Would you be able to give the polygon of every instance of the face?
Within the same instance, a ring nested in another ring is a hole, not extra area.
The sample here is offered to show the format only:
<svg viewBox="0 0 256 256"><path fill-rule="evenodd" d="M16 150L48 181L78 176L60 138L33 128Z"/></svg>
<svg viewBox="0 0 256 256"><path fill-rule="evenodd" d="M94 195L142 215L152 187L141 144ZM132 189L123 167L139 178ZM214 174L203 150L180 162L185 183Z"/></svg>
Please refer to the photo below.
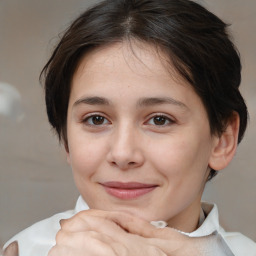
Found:
<svg viewBox="0 0 256 256"><path fill-rule="evenodd" d="M191 86L185 83L170 67L164 55L158 52L150 45L135 43L132 47L124 43L119 43L95 50L84 57L73 77L67 117L68 161L72 168L76 184L82 196L90 208L128 212L148 220L166 220L172 227L189 232L197 227L200 208L200 200L209 171L209 162L213 150L214 138L211 134L206 111L200 99Z"/></svg>

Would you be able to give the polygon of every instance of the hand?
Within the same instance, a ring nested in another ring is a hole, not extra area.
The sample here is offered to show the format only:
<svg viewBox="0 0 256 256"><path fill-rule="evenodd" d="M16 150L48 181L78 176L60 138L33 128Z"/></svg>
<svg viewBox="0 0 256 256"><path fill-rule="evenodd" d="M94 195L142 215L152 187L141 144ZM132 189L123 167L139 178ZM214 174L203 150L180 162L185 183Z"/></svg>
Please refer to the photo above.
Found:
<svg viewBox="0 0 256 256"><path fill-rule="evenodd" d="M18 243L19 242L15 241L13 242L4 250L3 255L4 256L19 256Z"/></svg>
<svg viewBox="0 0 256 256"><path fill-rule="evenodd" d="M223 256L234 256L233 252L230 249L220 234L216 233L207 236L201 237L190 237L183 235L179 232L171 228L157 229L147 222L136 217L131 215L127 215L119 213L114 213L110 212L106 213L98 211L96 214L102 215L115 222L125 230L133 234L136 234L142 237L147 238L147 242L152 245L158 248L168 256L216 256L214 255Z"/></svg>
<svg viewBox="0 0 256 256"><path fill-rule="evenodd" d="M61 255L84 256L94 255L103 256L124 256L139 256L143 255L154 256L171 256L200 255L193 246L192 239L170 228L158 229L153 226L148 222L126 213L116 212L108 212L96 210L87 210L79 213L70 219L61 221L61 228L56 237L56 245L49 252L48 256L63 256Z"/></svg>

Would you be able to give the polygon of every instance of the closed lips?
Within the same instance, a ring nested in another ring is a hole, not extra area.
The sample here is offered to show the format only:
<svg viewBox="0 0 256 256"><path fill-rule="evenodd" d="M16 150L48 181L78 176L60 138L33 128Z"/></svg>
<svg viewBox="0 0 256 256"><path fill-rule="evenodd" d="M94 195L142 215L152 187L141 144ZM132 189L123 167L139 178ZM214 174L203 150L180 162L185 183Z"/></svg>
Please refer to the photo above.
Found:
<svg viewBox="0 0 256 256"><path fill-rule="evenodd" d="M112 181L110 182L102 183L103 186L108 194L117 198L122 199L134 199L144 195L150 192L155 189L159 185L151 184L147 184L135 182L125 182L127 183Z"/></svg>

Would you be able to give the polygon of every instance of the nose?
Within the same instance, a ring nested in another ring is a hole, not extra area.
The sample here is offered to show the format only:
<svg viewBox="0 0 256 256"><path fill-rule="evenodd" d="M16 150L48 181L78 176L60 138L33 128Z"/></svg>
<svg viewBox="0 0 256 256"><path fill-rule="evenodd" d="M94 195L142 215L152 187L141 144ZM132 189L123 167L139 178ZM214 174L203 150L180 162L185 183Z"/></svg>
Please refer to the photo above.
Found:
<svg viewBox="0 0 256 256"><path fill-rule="evenodd" d="M110 144L109 151L107 155L107 160L110 164L115 166L122 170L126 170L139 167L143 165L144 161L144 157L142 148L143 148L142 141L141 143L139 132L134 128L127 125L123 125L122 127L117 128L113 133L110 140Z"/></svg>

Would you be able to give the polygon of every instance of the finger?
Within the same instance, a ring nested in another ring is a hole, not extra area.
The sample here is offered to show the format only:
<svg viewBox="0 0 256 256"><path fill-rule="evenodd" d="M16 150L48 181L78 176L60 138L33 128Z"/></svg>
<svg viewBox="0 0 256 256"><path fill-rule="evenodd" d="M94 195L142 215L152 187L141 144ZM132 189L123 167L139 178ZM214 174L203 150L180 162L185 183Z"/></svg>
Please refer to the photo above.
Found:
<svg viewBox="0 0 256 256"><path fill-rule="evenodd" d="M88 231L75 233L73 232L68 232L61 230L57 233L56 240L57 246L58 247L54 249L60 248L53 255L61 256L60 252L63 253L67 250L71 250L74 254L72 256L76 255L80 255L81 252L86 252L86 256L93 255L108 255L106 256L119 255L117 256L126 255L139 256L143 255L160 256L166 256L162 249L159 248L156 243L149 244L146 238L134 239L136 235L130 234L125 234L130 237L126 241L120 242L114 240L113 238L101 233L93 231ZM76 254L74 253L76 249ZM69 255L69 252L66 253Z"/></svg>
<svg viewBox="0 0 256 256"><path fill-rule="evenodd" d="M94 231L105 234L111 237L116 235L117 234L119 236L126 233L121 227L111 220L104 217L101 217L95 216L90 213L85 212L82 214L80 213L71 218L66 220L62 220L60 223L61 227L61 230L68 232L75 232L90 231Z"/></svg>
<svg viewBox="0 0 256 256"><path fill-rule="evenodd" d="M61 224L62 228L68 227L70 230L73 229L81 230L85 229L92 230L95 228L99 230L103 224L110 225L109 222L104 222L107 220L113 222L124 230L130 233L135 234L147 238L160 238L164 239L167 235L171 239L179 239L186 236L182 234L176 230L171 228L167 228L159 229L154 226L149 222L131 214L122 212L108 211L96 210L92 209L94 210L89 210L83 211L79 213L70 219L64 220ZM102 217L96 221L92 222L89 216ZM118 231L120 231L116 226L112 226Z"/></svg>
<svg viewBox="0 0 256 256"><path fill-rule="evenodd" d="M98 237L94 237L100 240L109 244L114 251L123 253L127 250L127 246L129 245L133 246L135 240L138 243L145 243L144 238L137 235L128 233L109 217L107 218L108 212L94 210L92 211L85 211L68 220L61 221L61 229L58 234L65 234L65 232L70 233L89 231L94 231L100 234L108 236L106 237L111 237L113 241L107 241L102 239ZM92 237L95 234L92 232ZM116 255L122 255L121 253ZM58 235L56 239L58 240ZM65 240L69 240L68 238Z"/></svg>
<svg viewBox="0 0 256 256"><path fill-rule="evenodd" d="M151 224L146 221L127 213L121 212L115 212L96 210L85 210L87 211L82 211L77 214L69 219L61 220L60 223L62 229L72 232L73 231L92 230L96 228L100 228L103 223L109 226L109 222L114 223L118 226L122 228L123 230L132 231L133 226L137 226L138 230L141 230L145 225L150 227L153 233L155 230ZM90 217L99 217L99 219L94 219Z"/></svg>
<svg viewBox="0 0 256 256"><path fill-rule="evenodd" d="M81 245L85 245L91 240L98 240L108 244L109 243L113 242L113 239L110 237L104 234L94 231L74 232L68 232L61 230L57 233L56 238L56 243L59 245L66 245L71 247L74 246L80 247Z"/></svg>
<svg viewBox="0 0 256 256"><path fill-rule="evenodd" d="M18 242L16 241L12 242L4 251L4 256L19 256Z"/></svg>
<svg viewBox="0 0 256 256"><path fill-rule="evenodd" d="M166 241L162 246L161 241L147 239L136 234L127 233L115 223L120 223L119 218L121 215L125 222L129 221L138 225L138 221L141 221L142 229L145 228L145 224L149 226L153 231L158 230L146 221L134 217L128 214L113 213L95 210L87 211L79 214L75 217L61 222L62 229L58 233L56 238L57 244L64 245L75 245L76 249L83 246L90 247L90 251L94 251L92 247L96 246L99 241L108 245L115 255L128 255L127 253L132 251L134 255L140 255L141 250L146 253L151 252L146 255L165 255L163 249L167 243ZM170 240L167 245L170 246ZM78 232L78 230L82 231L84 232ZM161 244L161 250L159 244ZM115 217L118 216L118 219Z"/></svg>
<svg viewBox="0 0 256 256"><path fill-rule="evenodd" d="M109 224L109 220L105 218L100 217L105 215L101 214L96 214L97 210L90 211L92 210L85 210L87 211L82 211L78 213L72 217L68 219L64 219L60 220L60 223L61 229L71 232L76 232L88 230L94 230L99 228L105 222Z"/></svg>
<svg viewBox="0 0 256 256"><path fill-rule="evenodd" d="M70 239L69 237L63 238L70 233L75 233L84 232L85 235L83 237L84 240L87 240L87 237L94 238L111 245L113 249L118 247L118 251L123 250L119 244L126 244L128 239L128 233L119 226L114 222L102 217L92 216L91 217L91 213L86 215L80 216L76 216L79 218L74 218L67 220L61 222L61 227L60 231L56 234L56 241L63 240L63 244L66 244Z"/></svg>
<svg viewBox="0 0 256 256"><path fill-rule="evenodd" d="M92 210L91 210L84 213L88 216L88 215L92 215L102 217L110 221L114 222L124 230L125 230L130 233L139 235L140 236L147 238L160 238L165 239L168 235L169 239L179 239L185 237L183 238L187 237L176 230L169 227L160 229L153 226L150 222L128 213L120 212L108 211ZM81 214L81 218L85 217Z"/></svg>
<svg viewBox="0 0 256 256"><path fill-rule="evenodd" d="M150 246L151 250L156 250L155 254L151 255L169 255L176 256L174 255L180 256L195 255L197 254L190 254L190 252L194 252L193 246L188 249L184 248L188 243L188 239L191 239L174 229L168 227L161 229L157 228L151 224L149 222L134 216L129 216L121 214L111 213L107 216L110 218L120 226L127 230L131 234L137 235L141 238L145 238L143 242ZM184 252L184 254L180 254Z"/></svg>
<svg viewBox="0 0 256 256"><path fill-rule="evenodd" d="M175 255L190 255L189 252L197 253L198 252L194 246L195 240L184 235L176 230L168 227L161 229L157 228L148 222L142 219L127 213L119 212L108 212L94 211L93 214L101 216L103 215L106 218L116 223L130 234L137 235L136 239L137 241L152 246L148 248L157 248L163 253L174 256ZM179 254L182 252L183 254Z"/></svg>
<svg viewBox="0 0 256 256"><path fill-rule="evenodd" d="M152 248L159 248L160 250L168 255L187 255L208 255L199 253L202 243L200 238L190 238L171 228L166 228L160 229L156 228L147 221L144 220L130 214L121 212L109 212L97 210L88 210L90 211L81 212L79 219L82 223L82 225L88 221L90 216L95 218L98 217L100 221L96 221L96 225L101 222L106 224L110 222L112 225L111 227L116 227L117 225L123 229L122 231L126 230L129 234L125 233L123 234L130 235L137 235L136 239L130 241L137 242L142 242L152 246ZM128 240L132 237L125 237L126 240L116 232L112 232L112 236L109 228L105 231L103 227L104 232L114 238L121 243L117 243L118 245L123 243L124 245L128 244L132 245ZM75 220L65 220L62 224L67 224L74 221ZM79 222L74 224L80 226ZM112 242L112 246L114 249L114 242ZM116 225L112 226L114 222ZM101 228L98 225L97 228ZM87 226L88 229L88 223Z"/></svg>
<svg viewBox="0 0 256 256"><path fill-rule="evenodd" d="M82 256L86 255L87 256L106 256L127 255L125 254L120 254L124 252L123 247L111 238L103 234L93 231L89 231L76 233L72 232L71 233L63 231L59 231L57 235L56 241L56 245L51 249L48 256L66 256L71 255Z"/></svg>
<svg viewBox="0 0 256 256"><path fill-rule="evenodd" d="M148 222L135 216L126 213L114 212L107 212L105 217L115 222L124 229L128 231L129 233L139 235L140 237L147 238L144 242L148 244L154 246L151 248L158 248L162 251L168 255L176 256L175 255L181 256L194 255L198 256L203 255L214 255L214 251L219 251L221 255L233 255L230 251L226 246L219 242L216 235L212 235L205 237L189 237L172 228L168 227L160 229L156 228ZM103 214L99 212L95 214Z"/></svg>

